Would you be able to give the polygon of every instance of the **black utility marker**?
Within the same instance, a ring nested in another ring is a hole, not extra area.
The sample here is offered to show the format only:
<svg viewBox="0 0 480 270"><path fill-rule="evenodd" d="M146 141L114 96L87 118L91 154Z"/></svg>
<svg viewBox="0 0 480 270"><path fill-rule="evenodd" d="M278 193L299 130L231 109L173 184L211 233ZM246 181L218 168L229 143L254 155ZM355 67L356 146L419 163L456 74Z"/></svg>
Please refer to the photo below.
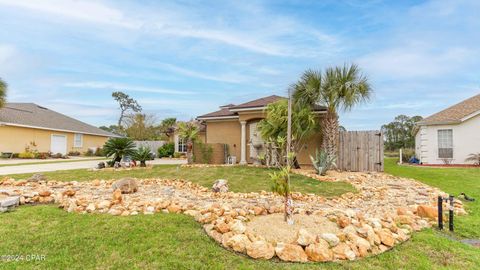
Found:
<svg viewBox="0 0 480 270"><path fill-rule="evenodd" d="M453 232L454 230L454 197L455 196L451 195L449 197L450 204L449 213L449 231Z"/></svg>
<svg viewBox="0 0 480 270"><path fill-rule="evenodd" d="M443 198L440 196L438 196L437 204L438 206L438 226L439 230L443 230Z"/></svg>

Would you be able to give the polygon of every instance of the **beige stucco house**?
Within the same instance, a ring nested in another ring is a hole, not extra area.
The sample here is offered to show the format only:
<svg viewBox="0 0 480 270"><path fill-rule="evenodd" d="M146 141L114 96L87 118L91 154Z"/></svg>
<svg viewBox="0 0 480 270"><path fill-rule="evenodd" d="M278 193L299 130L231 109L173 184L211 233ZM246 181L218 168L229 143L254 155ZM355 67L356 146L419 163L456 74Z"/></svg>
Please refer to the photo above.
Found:
<svg viewBox="0 0 480 270"><path fill-rule="evenodd" d="M279 96L274 95L261 98L237 105L231 104L221 106L218 111L198 116L197 120L202 121L205 126L205 143L214 144L228 144L229 155L235 157L237 162L241 164L252 163L257 156L255 145L263 142L257 127L258 122L265 117L265 109L267 105L285 98ZM321 140L321 135L318 133L311 136L305 143L303 149L298 153L297 158L298 162L302 165L311 165L309 155L314 155L317 148L320 148ZM320 115L325 112L325 108L319 106L315 111Z"/></svg>
<svg viewBox="0 0 480 270"><path fill-rule="evenodd" d="M85 152L90 148L102 147L105 142L111 137L119 137L116 135L49 109L32 103L7 103L4 107L0 109L0 152L17 153L24 152L26 147L39 152L50 152L54 154L59 153L64 155L71 151Z"/></svg>
<svg viewBox="0 0 480 270"><path fill-rule="evenodd" d="M471 163L464 161L470 153L480 153L480 94L470 98L426 118L417 124L415 138L415 149L416 155L422 164L443 164L447 163L454 164L466 164Z"/></svg>

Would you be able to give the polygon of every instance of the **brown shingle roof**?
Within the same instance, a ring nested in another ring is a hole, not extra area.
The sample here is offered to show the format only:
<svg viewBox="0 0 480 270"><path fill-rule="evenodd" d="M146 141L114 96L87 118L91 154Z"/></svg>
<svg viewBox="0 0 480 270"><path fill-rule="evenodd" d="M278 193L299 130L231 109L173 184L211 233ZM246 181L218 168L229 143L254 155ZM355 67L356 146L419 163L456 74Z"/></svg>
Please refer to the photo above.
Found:
<svg viewBox="0 0 480 270"><path fill-rule="evenodd" d="M204 118L219 117L224 117L237 116L237 113L233 112L230 111L229 108L223 108L219 110L214 112L199 116L197 117L200 119Z"/></svg>
<svg viewBox="0 0 480 270"><path fill-rule="evenodd" d="M231 107L229 108L232 109L240 109L251 108L262 107L266 106L271 103L275 102L281 99L286 99L283 97L275 95L270 95L272 96L269 96L261 98L244 103Z"/></svg>
<svg viewBox="0 0 480 270"><path fill-rule="evenodd" d="M228 104L229 105L220 106L220 110L210 113L202 115L197 117L199 119L209 118L226 117L231 117L238 116L238 113L234 110L241 109L250 109L254 110L257 108L261 108L265 107L270 104L280 100L286 99L287 98L275 95L265 97L261 98L238 105ZM315 111L325 111L326 107L319 105L315 105L314 108Z"/></svg>
<svg viewBox="0 0 480 270"><path fill-rule="evenodd" d="M0 123L7 125L9 124L36 128L66 131L110 137L118 137L118 135L102 130L96 127L43 107L33 103L7 103L4 107L0 109Z"/></svg>
<svg viewBox="0 0 480 270"><path fill-rule="evenodd" d="M458 123L462 121L462 119L480 110L480 94L472 97L441 111L426 118L418 123L420 125L445 124L454 123Z"/></svg>

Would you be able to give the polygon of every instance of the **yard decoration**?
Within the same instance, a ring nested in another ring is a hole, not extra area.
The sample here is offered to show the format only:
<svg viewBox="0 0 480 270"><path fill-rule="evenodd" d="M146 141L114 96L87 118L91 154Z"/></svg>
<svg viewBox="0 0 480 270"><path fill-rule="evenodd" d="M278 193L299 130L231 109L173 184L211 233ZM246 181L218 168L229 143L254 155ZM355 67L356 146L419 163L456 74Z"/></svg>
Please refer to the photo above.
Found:
<svg viewBox="0 0 480 270"><path fill-rule="evenodd" d="M367 77L361 74L360 68L353 63L349 66L345 65L341 67L329 67L324 72L312 70L305 71L301 78L294 86L293 99L297 106L313 108L319 104L323 105L327 107L327 112L322 120L322 131L323 135L322 148L326 150L329 157L337 157L337 147L339 126L338 111L348 111L358 104L368 100L372 93L372 89L368 81Z"/></svg>
<svg viewBox="0 0 480 270"><path fill-rule="evenodd" d="M473 162L474 165L476 165L480 166L480 152L478 153L473 153L469 154L469 155L465 161L466 162Z"/></svg>

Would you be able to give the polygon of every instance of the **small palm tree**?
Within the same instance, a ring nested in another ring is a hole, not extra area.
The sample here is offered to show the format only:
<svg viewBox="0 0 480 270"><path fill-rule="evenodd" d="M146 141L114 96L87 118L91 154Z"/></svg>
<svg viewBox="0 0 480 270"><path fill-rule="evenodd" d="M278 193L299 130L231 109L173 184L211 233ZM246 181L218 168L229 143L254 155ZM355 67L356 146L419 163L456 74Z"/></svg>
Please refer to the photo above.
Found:
<svg viewBox="0 0 480 270"><path fill-rule="evenodd" d="M6 101L7 84L0 78L0 108L1 108L5 105Z"/></svg>
<svg viewBox="0 0 480 270"><path fill-rule="evenodd" d="M143 146L140 147L140 148L136 150L132 157L132 159L140 162L140 167L146 167L146 161L152 159L152 156L150 148Z"/></svg>
<svg viewBox="0 0 480 270"><path fill-rule="evenodd" d="M469 154L469 155L465 161L468 162L473 162L474 165L479 165L480 167L480 152L478 153L473 153Z"/></svg>
<svg viewBox="0 0 480 270"><path fill-rule="evenodd" d="M322 72L309 70L304 73L300 80L294 87L294 92L293 97L296 103L302 106L314 106L318 104L326 106L327 110L326 114L322 120L322 128L323 136L322 147L331 159L337 156L337 147L339 126L338 111L350 111L354 106L367 100L371 97L372 90L367 78L361 74L359 67L354 64L349 66L345 65L342 67L331 67Z"/></svg>
<svg viewBox="0 0 480 270"><path fill-rule="evenodd" d="M194 141L196 141L198 137L199 129L197 125L195 123L191 122L180 122L178 125L178 135L182 138L187 141L187 160L188 164L192 164L193 162L193 156L192 152L193 146Z"/></svg>
<svg viewBox="0 0 480 270"><path fill-rule="evenodd" d="M135 143L129 138L111 138L104 144L103 149L104 153L106 157L111 157L113 158L113 162L120 162L124 156L133 156L136 152L135 147Z"/></svg>

